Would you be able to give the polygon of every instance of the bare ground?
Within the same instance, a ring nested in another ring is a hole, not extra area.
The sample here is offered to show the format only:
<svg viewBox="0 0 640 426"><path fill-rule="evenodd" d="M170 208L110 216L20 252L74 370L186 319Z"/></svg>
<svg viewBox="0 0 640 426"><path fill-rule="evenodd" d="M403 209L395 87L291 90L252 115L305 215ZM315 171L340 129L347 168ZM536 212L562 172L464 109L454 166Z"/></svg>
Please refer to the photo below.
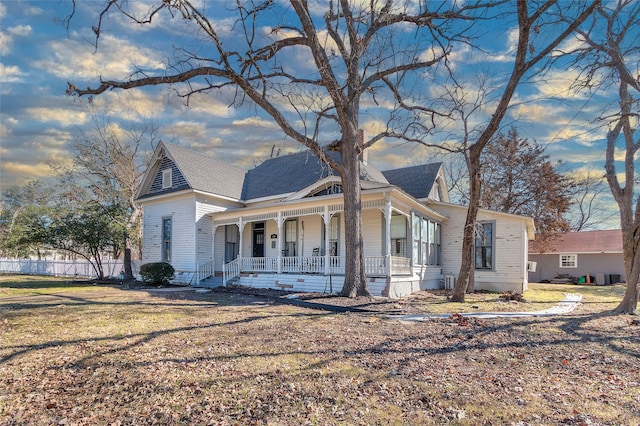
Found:
<svg viewBox="0 0 640 426"><path fill-rule="evenodd" d="M370 312L341 312L283 304L279 294L253 295L227 291L207 293L108 290L30 298L0 298L0 424L166 424L373 425L377 424L550 425L640 425L640 327L635 317L606 315L598 304L583 304L570 315L556 317L478 320L454 316L444 319L415 322L388 319L387 314L417 310L418 302L330 298L307 295L301 299L336 306L354 306Z"/></svg>

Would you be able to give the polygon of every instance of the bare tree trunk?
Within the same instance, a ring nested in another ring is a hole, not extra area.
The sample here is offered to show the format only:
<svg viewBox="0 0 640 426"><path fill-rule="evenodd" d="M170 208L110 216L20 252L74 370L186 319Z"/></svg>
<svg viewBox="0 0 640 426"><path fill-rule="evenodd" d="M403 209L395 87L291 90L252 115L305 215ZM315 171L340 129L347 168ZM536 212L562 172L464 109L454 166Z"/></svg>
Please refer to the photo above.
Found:
<svg viewBox="0 0 640 426"><path fill-rule="evenodd" d="M639 288L638 288L640 272L640 229L637 227L628 229L623 236L624 258L626 281L626 287L625 294L622 301L614 311L616 313L638 315L637 307L639 296Z"/></svg>
<svg viewBox="0 0 640 426"><path fill-rule="evenodd" d="M344 285L340 295L346 297L371 296L366 284L366 278L364 264L364 258L362 228L361 192L360 183L360 161L358 153L356 132L352 138L346 139L348 142L342 144L342 159L344 166L341 171L341 175L343 187L345 226L345 243L346 257Z"/></svg>
<svg viewBox="0 0 640 426"><path fill-rule="evenodd" d="M475 231L475 225L477 214L479 209L478 204L480 197L481 190L480 169L480 159L481 149L480 145L476 143L470 147L469 151L468 165L469 173L470 201L465 222L463 233L461 267L451 300L454 302L464 302L465 298L465 292L469 291L473 291L474 287L472 270L475 263L473 257L474 253Z"/></svg>
<svg viewBox="0 0 640 426"><path fill-rule="evenodd" d="M621 227L623 234L623 252L627 284L624 298L614 313L637 314L638 292L638 283L640 276L640 196L636 200L635 210L633 206L634 196L634 184L637 177L635 173L635 159L640 146L640 142L634 142L634 134L636 130L631 124L630 117L634 115L633 106L633 99L628 90L628 82L620 81L619 94L621 109L620 118L613 129L608 132L605 167L607 180L613 196L619 206ZM624 186L619 180L616 171L616 146L621 135L623 138L625 147L623 151L625 155L624 166Z"/></svg>

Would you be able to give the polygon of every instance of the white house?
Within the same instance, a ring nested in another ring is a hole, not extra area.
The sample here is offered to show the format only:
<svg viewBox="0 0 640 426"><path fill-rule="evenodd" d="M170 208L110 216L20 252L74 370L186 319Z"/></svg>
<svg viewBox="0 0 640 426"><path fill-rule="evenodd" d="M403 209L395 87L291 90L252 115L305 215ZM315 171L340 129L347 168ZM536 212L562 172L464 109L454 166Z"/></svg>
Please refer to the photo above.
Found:
<svg viewBox="0 0 640 426"><path fill-rule="evenodd" d="M188 149L163 142L157 147L138 194L138 200L144 208L143 263L162 261L170 262L178 272L177 280L196 286L222 285L232 282L247 286L291 289L296 291L337 292L342 288L345 260L343 198L340 179L329 167L308 151L269 159L248 172ZM376 295L399 297L421 289L435 289L453 285L460 266L462 233L466 211L466 207L450 204L441 163L413 166L381 172L364 160L361 175L364 251L369 290ZM534 226L532 218L481 210L479 216L474 277L477 289L523 292L527 287L527 242L533 239Z"/></svg>

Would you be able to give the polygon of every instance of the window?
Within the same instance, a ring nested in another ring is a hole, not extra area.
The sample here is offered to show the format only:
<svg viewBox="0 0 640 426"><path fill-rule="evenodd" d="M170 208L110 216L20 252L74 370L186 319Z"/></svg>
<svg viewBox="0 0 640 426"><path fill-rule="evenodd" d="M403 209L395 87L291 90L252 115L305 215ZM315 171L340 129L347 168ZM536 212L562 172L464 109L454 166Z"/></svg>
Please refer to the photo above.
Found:
<svg viewBox="0 0 640 426"><path fill-rule="evenodd" d="M421 264L428 265L428 257L429 253L428 246L428 237L429 239L428 228L429 222L426 218L422 218L421 223L421 256L422 260Z"/></svg>
<svg viewBox="0 0 640 426"><path fill-rule="evenodd" d="M231 262L237 258L239 254L239 231L237 225L225 225L225 263Z"/></svg>
<svg viewBox="0 0 640 426"><path fill-rule="evenodd" d="M430 265L441 265L441 225L433 220L416 215L413 215L413 261L415 264Z"/></svg>
<svg viewBox="0 0 640 426"><path fill-rule="evenodd" d="M440 255L441 251L440 234L441 233L440 224L432 221L429 221L429 265L440 265Z"/></svg>
<svg viewBox="0 0 640 426"><path fill-rule="evenodd" d="M161 258L163 262L171 262L171 249L172 227L172 218L162 218L162 239Z"/></svg>
<svg viewBox="0 0 640 426"><path fill-rule="evenodd" d="M414 214L412 219L413 243L413 252L412 250L413 258L413 264L421 264L420 249L421 223L421 217Z"/></svg>
<svg viewBox="0 0 640 426"><path fill-rule="evenodd" d="M297 234L297 220L294 219L285 221L285 233L284 238L285 244L284 251L283 255L291 257L296 256Z"/></svg>
<svg viewBox="0 0 640 426"><path fill-rule="evenodd" d="M484 270L492 270L494 267L494 228L495 222L480 222L476 224L475 247L475 269Z"/></svg>
<svg viewBox="0 0 640 426"><path fill-rule="evenodd" d="M172 188L172 170L170 169L166 169L162 171L162 189Z"/></svg>
<svg viewBox="0 0 640 426"><path fill-rule="evenodd" d="M566 255L560 255L559 260L559 267L562 268L577 268L577 254L568 254Z"/></svg>
<svg viewBox="0 0 640 426"><path fill-rule="evenodd" d="M396 214L391 216L390 228L391 255L396 256L406 257L407 235L407 226L406 217Z"/></svg>
<svg viewBox="0 0 640 426"><path fill-rule="evenodd" d="M339 252L339 215L333 215L330 220L329 228L329 232L327 236L326 228L323 222L323 246L320 252L324 253L325 247L325 242L328 237L329 243L329 256L338 256Z"/></svg>

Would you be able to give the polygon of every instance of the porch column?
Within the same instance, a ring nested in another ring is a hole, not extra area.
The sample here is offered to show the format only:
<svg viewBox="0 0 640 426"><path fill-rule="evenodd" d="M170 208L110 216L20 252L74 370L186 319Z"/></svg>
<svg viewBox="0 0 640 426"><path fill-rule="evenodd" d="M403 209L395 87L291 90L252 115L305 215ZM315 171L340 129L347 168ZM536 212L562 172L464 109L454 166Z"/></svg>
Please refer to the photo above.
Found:
<svg viewBox="0 0 640 426"><path fill-rule="evenodd" d="M391 206L391 202L390 198L386 198L385 209L385 247L386 269L386 273L387 277L391 277L391 240L390 236L391 228L391 217L392 211Z"/></svg>
<svg viewBox="0 0 640 426"><path fill-rule="evenodd" d="M325 229L325 242L324 253L325 251L324 260L325 264L324 269L324 274L329 276L330 272L330 227L331 217L329 213L329 209L328 205L324 205L324 211L323 218Z"/></svg>
<svg viewBox="0 0 640 426"><path fill-rule="evenodd" d="M214 276L215 278L215 235L218 227L215 223L215 221L212 221L212 240L211 245L212 243L211 250L211 259L212 265L211 269ZM223 259L223 264L224 262L224 257Z"/></svg>
<svg viewBox="0 0 640 426"><path fill-rule="evenodd" d="M238 221L239 235L239 249L240 269L242 270L243 247L243 228L244 226L242 217L239 217Z"/></svg>
<svg viewBox="0 0 640 426"><path fill-rule="evenodd" d="M276 220L277 224L277 235L278 233L277 242L278 251L277 254L277 273L280 274L282 273L282 251L284 250L283 246L282 229L283 220L281 211L278 211Z"/></svg>

